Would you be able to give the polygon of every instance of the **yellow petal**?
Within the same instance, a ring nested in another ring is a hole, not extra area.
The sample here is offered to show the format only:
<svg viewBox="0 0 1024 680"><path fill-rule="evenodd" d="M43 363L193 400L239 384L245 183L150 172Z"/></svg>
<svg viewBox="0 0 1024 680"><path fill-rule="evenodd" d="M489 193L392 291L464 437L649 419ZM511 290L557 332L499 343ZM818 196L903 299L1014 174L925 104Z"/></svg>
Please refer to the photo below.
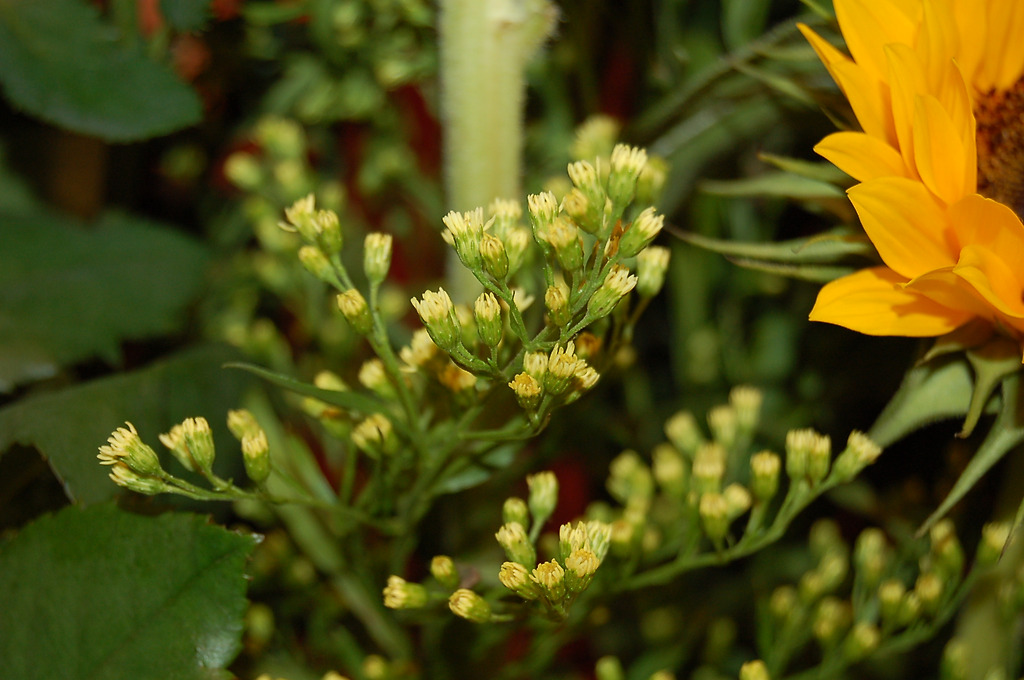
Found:
<svg viewBox="0 0 1024 680"><path fill-rule="evenodd" d="M1018 0L988 0L988 33L986 37L985 52L976 84L984 88L1007 89L1020 79L1024 63L1024 4Z"/></svg>
<svg viewBox="0 0 1024 680"><path fill-rule="evenodd" d="M986 58L987 12L980 6L981 2L953 2L951 9L954 16L954 21L960 36L960 41L957 61L968 83L977 86L979 90L983 91L989 88L979 86L978 77L982 63Z"/></svg>
<svg viewBox="0 0 1024 680"><path fill-rule="evenodd" d="M944 211L921 182L890 176L857 185L848 190L848 194L860 218L866 233L886 265L907 279L912 279L926 272L954 265L955 261L951 229Z"/></svg>
<svg viewBox="0 0 1024 680"><path fill-rule="evenodd" d="M956 202L966 194L964 165L967 161L964 145L950 117L935 97L923 95L916 97L914 121L914 152L918 173L928 188L948 205ZM977 162L972 158L972 164Z"/></svg>
<svg viewBox="0 0 1024 680"><path fill-rule="evenodd" d="M895 145L896 139L890 109L888 86L878 77L857 65L805 25L799 24L799 28L848 100L855 115L865 132Z"/></svg>
<svg viewBox="0 0 1024 680"><path fill-rule="evenodd" d="M862 270L832 282L823 287L809 316L811 320L835 324L869 335L889 335L919 337L932 337L948 333L969 320L972 316L967 312L949 309L914 291L903 288L904 279L884 266Z"/></svg>
<svg viewBox="0 0 1024 680"><path fill-rule="evenodd" d="M1024 225L1014 211L1000 202L976 194L972 194L964 197L948 209L948 215L956 240L962 244L978 244L999 255L1024 277L1024 270L1021 266L1024 261Z"/></svg>
<svg viewBox="0 0 1024 680"><path fill-rule="evenodd" d="M1019 320L1024 319L1024 303L1021 299L1022 290L1021 285L1014 272L1002 257L982 246L971 244L962 250L959 262L952 272L971 285L974 290L999 313L1009 318Z"/></svg>
<svg viewBox="0 0 1024 680"><path fill-rule="evenodd" d="M855 179L862 182L882 177L895 176L908 177L908 171L898 151L881 139L859 132L838 132L825 137L814 149L820 155L828 160Z"/></svg>
<svg viewBox="0 0 1024 680"><path fill-rule="evenodd" d="M904 13L905 3L887 2L883 0L834 0L834 7L841 30L851 55L856 62L877 78L884 79L888 70L886 57L883 50L884 46L891 43L913 44L916 37L917 27L912 17Z"/></svg>
<svg viewBox="0 0 1024 680"><path fill-rule="evenodd" d="M960 44L959 36L951 5L933 2L924 2L923 7L923 21L917 44L917 50L926 66L926 75L931 91L937 92L945 78L947 67L958 56Z"/></svg>
<svg viewBox="0 0 1024 680"><path fill-rule="evenodd" d="M901 154L908 167L916 172L914 153L914 122L915 102L918 95L927 94L927 84L922 66L917 56L909 46L900 44L887 45L885 51L889 59L889 75L890 97L894 129Z"/></svg>
<svg viewBox="0 0 1024 680"><path fill-rule="evenodd" d="M992 318L992 307L975 292L971 286L965 284L962 278L953 273L953 267L948 267L926 273L904 284L904 288L927 298L945 308L958 311L975 317Z"/></svg>

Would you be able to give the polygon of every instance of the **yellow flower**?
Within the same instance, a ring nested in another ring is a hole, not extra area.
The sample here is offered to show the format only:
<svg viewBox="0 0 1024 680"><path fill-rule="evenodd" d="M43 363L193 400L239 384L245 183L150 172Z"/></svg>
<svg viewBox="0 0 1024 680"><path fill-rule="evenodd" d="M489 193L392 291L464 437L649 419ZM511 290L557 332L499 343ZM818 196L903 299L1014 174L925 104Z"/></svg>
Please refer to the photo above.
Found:
<svg viewBox="0 0 1024 680"><path fill-rule="evenodd" d="M825 285L809 317L869 334L926 337L942 335L974 319L983 319L1021 339L1024 335L1024 228L1020 216L1024 208L1024 4L1019 0L834 0L837 18L851 56L847 57L807 27L801 29L849 101L863 131L833 133L816 146L816 151L859 182L847 193L885 266L865 269Z"/></svg>

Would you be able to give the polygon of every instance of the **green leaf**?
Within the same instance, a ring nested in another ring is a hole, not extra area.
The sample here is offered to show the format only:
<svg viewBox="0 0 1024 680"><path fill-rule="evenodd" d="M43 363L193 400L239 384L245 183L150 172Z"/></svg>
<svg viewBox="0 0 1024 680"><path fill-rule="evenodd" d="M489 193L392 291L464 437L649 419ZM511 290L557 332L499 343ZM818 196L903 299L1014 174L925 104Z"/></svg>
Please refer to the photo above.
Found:
<svg viewBox="0 0 1024 680"><path fill-rule="evenodd" d="M725 44L731 49L737 49L760 37L764 32L771 3L767 0L722 0L722 31Z"/></svg>
<svg viewBox="0 0 1024 680"><path fill-rule="evenodd" d="M132 47L120 40L116 30L102 20L96 8L84 0L0 0L0 83L13 104L31 114L68 129L114 141L133 141L161 135L193 124L201 120L202 106L196 93L176 77L170 69L147 58L140 44Z"/></svg>
<svg viewBox="0 0 1024 680"><path fill-rule="evenodd" d="M57 392L28 397L0 411L0 454L15 443L36 447L61 481L71 501L88 504L112 498L122 491L107 477L108 469L98 464L96 452L112 431L130 420L147 443L159 450L157 436L187 417L202 415L209 420L217 437L217 450L237 452L238 446L222 426L228 409L236 407L247 382L243 373L221 370L222 363L236 356L232 350L216 345L186 351L139 371L94 381ZM174 464L169 456L164 456L165 465L170 470Z"/></svg>
<svg viewBox="0 0 1024 680"><path fill-rule="evenodd" d="M160 0L160 10L168 23L174 30L189 32L201 30L210 19L210 0Z"/></svg>
<svg viewBox="0 0 1024 680"><path fill-rule="evenodd" d="M710 238L695 233L672 229L671 233L681 239L696 246L727 256L749 260L755 260L783 264L806 264L835 262L850 256L871 256L875 251L869 242L864 238L852 235L844 231L833 231L811 237L779 242L759 243L747 243Z"/></svg>
<svg viewBox="0 0 1024 680"><path fill-rule="evenodd" d="M977 348L967 351L966 356L974 372L975 380L969 409L962 429L958 436L966 437L971 434L992 394L1005 378L1021 370L1021 350L1019 344L1007 338L997 337L990 342Z"/></svg>
<svg viewBox="0 0 1024 680"><path fill-rule="evenodd" d="M757 155L759 159L776 167L783 171L801 176L810 179L835 185L847 185L852 181L850 177L830 163L824 162L813 162L795 158L762 152Z"/></svg>
<svg viewBox="0 0 1024 680"><path fill-rule="evenodd" d="M247 606L244 566L257 538L210 525L205 518L177 513L154 517L136 516L108 504L85 509L71 507L30 524L0 551L0 649L4 677L43 680L165 680L203 680L232 677L225 669L241 648L242 619Z"/></svg>
<svg viewBox="0 0 1024 680"><path fill-rule="evenodd" d="M523 448L520 443L515 442L497 447L480 458L443 480L435 486L436 493L441 494L455 493L478 485L492 478L496 471L508 467L513 461L516 454Z"/></svg>
<svg viewBox="0 0 1024 680"><path fill-rule="evenodd" d="M803 265L783 264L758 260L741 258L729 258L731 262L741 267L807 281L818 283L826 283L853 273L858 268L850 267L815 265L811 264Z"/></svg>
<svg viewBox="0 0 1024 680"><path fill-rule="evenodd" d="M193 239L153 222L112 212L91 227L48 212L0 215L5 240L0 251L0 391L7 391L19 383L52 375L61 366L99 355L110 362L117 362L122 340L150 337L177 329L184 306L199 294L208 257L206 249Z"/></svg>
<svg viewBox="0 0 1024 680"><path fill-rule="evenodd" d="M922 534L948 513L950 509L974 487L985 473L997 463L1012 449L1024 441L1024 384L1019 370L1002 381L1002 404L999 414L981 445L965 468L949 493L939 506L918 530L918 535Z"/></svg>
<svg viewBox="0 0 1024 680"><path fill-rule="evenodd" d="M907 434L932 422L962 416L968 412L973 386L973 378L968 362L954 358L941 358L931 362L917 366L908 371L901 386L875 422L868 434L871 439L884 449Z"/></svg>
<svg viewBox="0 0 1024 680"><path fill-rule="evenodd" d="M347 411L354 411L366 414L382 411L388 407L383 402L376 398L363 394L349 391L327 390L294 379L251 364L241 363L230 363L225 367L241 369L258 376L277 386L302 395L314 398Z"/></svg>
<svg viewBox="0 0 1024 680"><path fill-rule="evenodd" d="M770 172L754 177L736 180L720 181L704 181L700 183L701 190L714 195L737 197L776 196L799 200L814 200L843 198L844 194L842 190L832 184L785 172Z"/></svg>

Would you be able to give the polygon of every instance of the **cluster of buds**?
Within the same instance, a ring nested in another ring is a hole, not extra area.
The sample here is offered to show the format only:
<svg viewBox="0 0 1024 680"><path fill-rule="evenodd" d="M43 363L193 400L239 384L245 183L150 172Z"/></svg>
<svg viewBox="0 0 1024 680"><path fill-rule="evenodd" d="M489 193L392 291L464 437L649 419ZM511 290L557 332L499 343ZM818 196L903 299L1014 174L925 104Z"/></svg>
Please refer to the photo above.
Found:
<svg viewBox="0 0 1024 680"><path fill-rule="evenodd" d="M555 509L558 493L557 479L552 472L541 472L527 478L530 493L527 501L514 497L507 499L503 507L503 524L496 534L496 538L508 557L499 570L499 579L505 587L536 606L548 617L560 620L565 618L569 606L590 584L597 569L607 554L610 543L610 527L602 522L595 521L561 525L559 532L558 554L548 561L538 563L535 543L545 523Z"/></svg>
<svg viewBox="0 0 1024 680"><path fill-rule="evenodd" d="M543 410L557 400L560 403L570 403L592 388L599 378L597 371L584 359L578 356L574 342L570 340L565 346L555 347L549 353L539 352L531 352L526 354L523 360L523 368L508 384L520 406L530 412Z"/></svg>
<svg viewBox="0 0 1024 680"><path fill-rule="evenodd" d="M761 417L762 393L754 387L740 386L731 390L728 403L709 409L706 433L691 412L681 410L665 422L666 441L653 448L649 465L636 452L628 451L613 460L607 485L611 496L624 506L620 516L613 521L613 552L624 555L640 552L665 552L667 539L691 546L695 531L718 551L745 541L757 541L773 522L788 523L799 509L824 490L849 479L878 456L880 449L861 433L851 433L848 445L832 466L829 439L808 429L789 432L785 458L769 450L756 451L752 445ZM776 502L781 492L783 468L791 479L781 504ZM741 531L733 531L734 523L750 513Z"/></svg>
<svg viewBox="0 0 1024 680"><path fill-rule="evenodd" d="M142 494L174 493L194 498L225 499L248 497L248 493L216 475L213 470L216 453L212 430L204 417L186 418L158 438L187 471L202 476L212 487L212 491L202 489L164 470L156 452L142 441L134 425L128 423L111 434L106 445L99 447L98 458L101 464L111 466L110 478L118 485ZM265 433L250 412L243 410L229 412L228 427L240 443L246 473L258 487L262 487L270 475L271 469L268 440Z"/></svg>

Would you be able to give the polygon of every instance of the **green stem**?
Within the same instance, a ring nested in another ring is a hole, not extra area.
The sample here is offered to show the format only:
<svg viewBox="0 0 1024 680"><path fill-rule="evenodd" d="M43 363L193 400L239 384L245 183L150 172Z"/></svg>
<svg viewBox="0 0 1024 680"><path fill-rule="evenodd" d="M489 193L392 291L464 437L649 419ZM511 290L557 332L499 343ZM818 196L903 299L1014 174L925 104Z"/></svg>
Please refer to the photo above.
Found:
<svg viewBox="0 0 1024 680"><path fill-rule="evenodd" d="M522 112L525 93L524 69L529 58L550 32L556 15L548 0L536 0L524 3L510 3L505 0L441 0L439 17L441 98L448 205L450 209L465 211L487 205L496 198L512 198L520 196L521 154L523 142ZM475 277L457 261L453 251L449 258L447 289L457 303L471 299L479 288Z"/></svg>

